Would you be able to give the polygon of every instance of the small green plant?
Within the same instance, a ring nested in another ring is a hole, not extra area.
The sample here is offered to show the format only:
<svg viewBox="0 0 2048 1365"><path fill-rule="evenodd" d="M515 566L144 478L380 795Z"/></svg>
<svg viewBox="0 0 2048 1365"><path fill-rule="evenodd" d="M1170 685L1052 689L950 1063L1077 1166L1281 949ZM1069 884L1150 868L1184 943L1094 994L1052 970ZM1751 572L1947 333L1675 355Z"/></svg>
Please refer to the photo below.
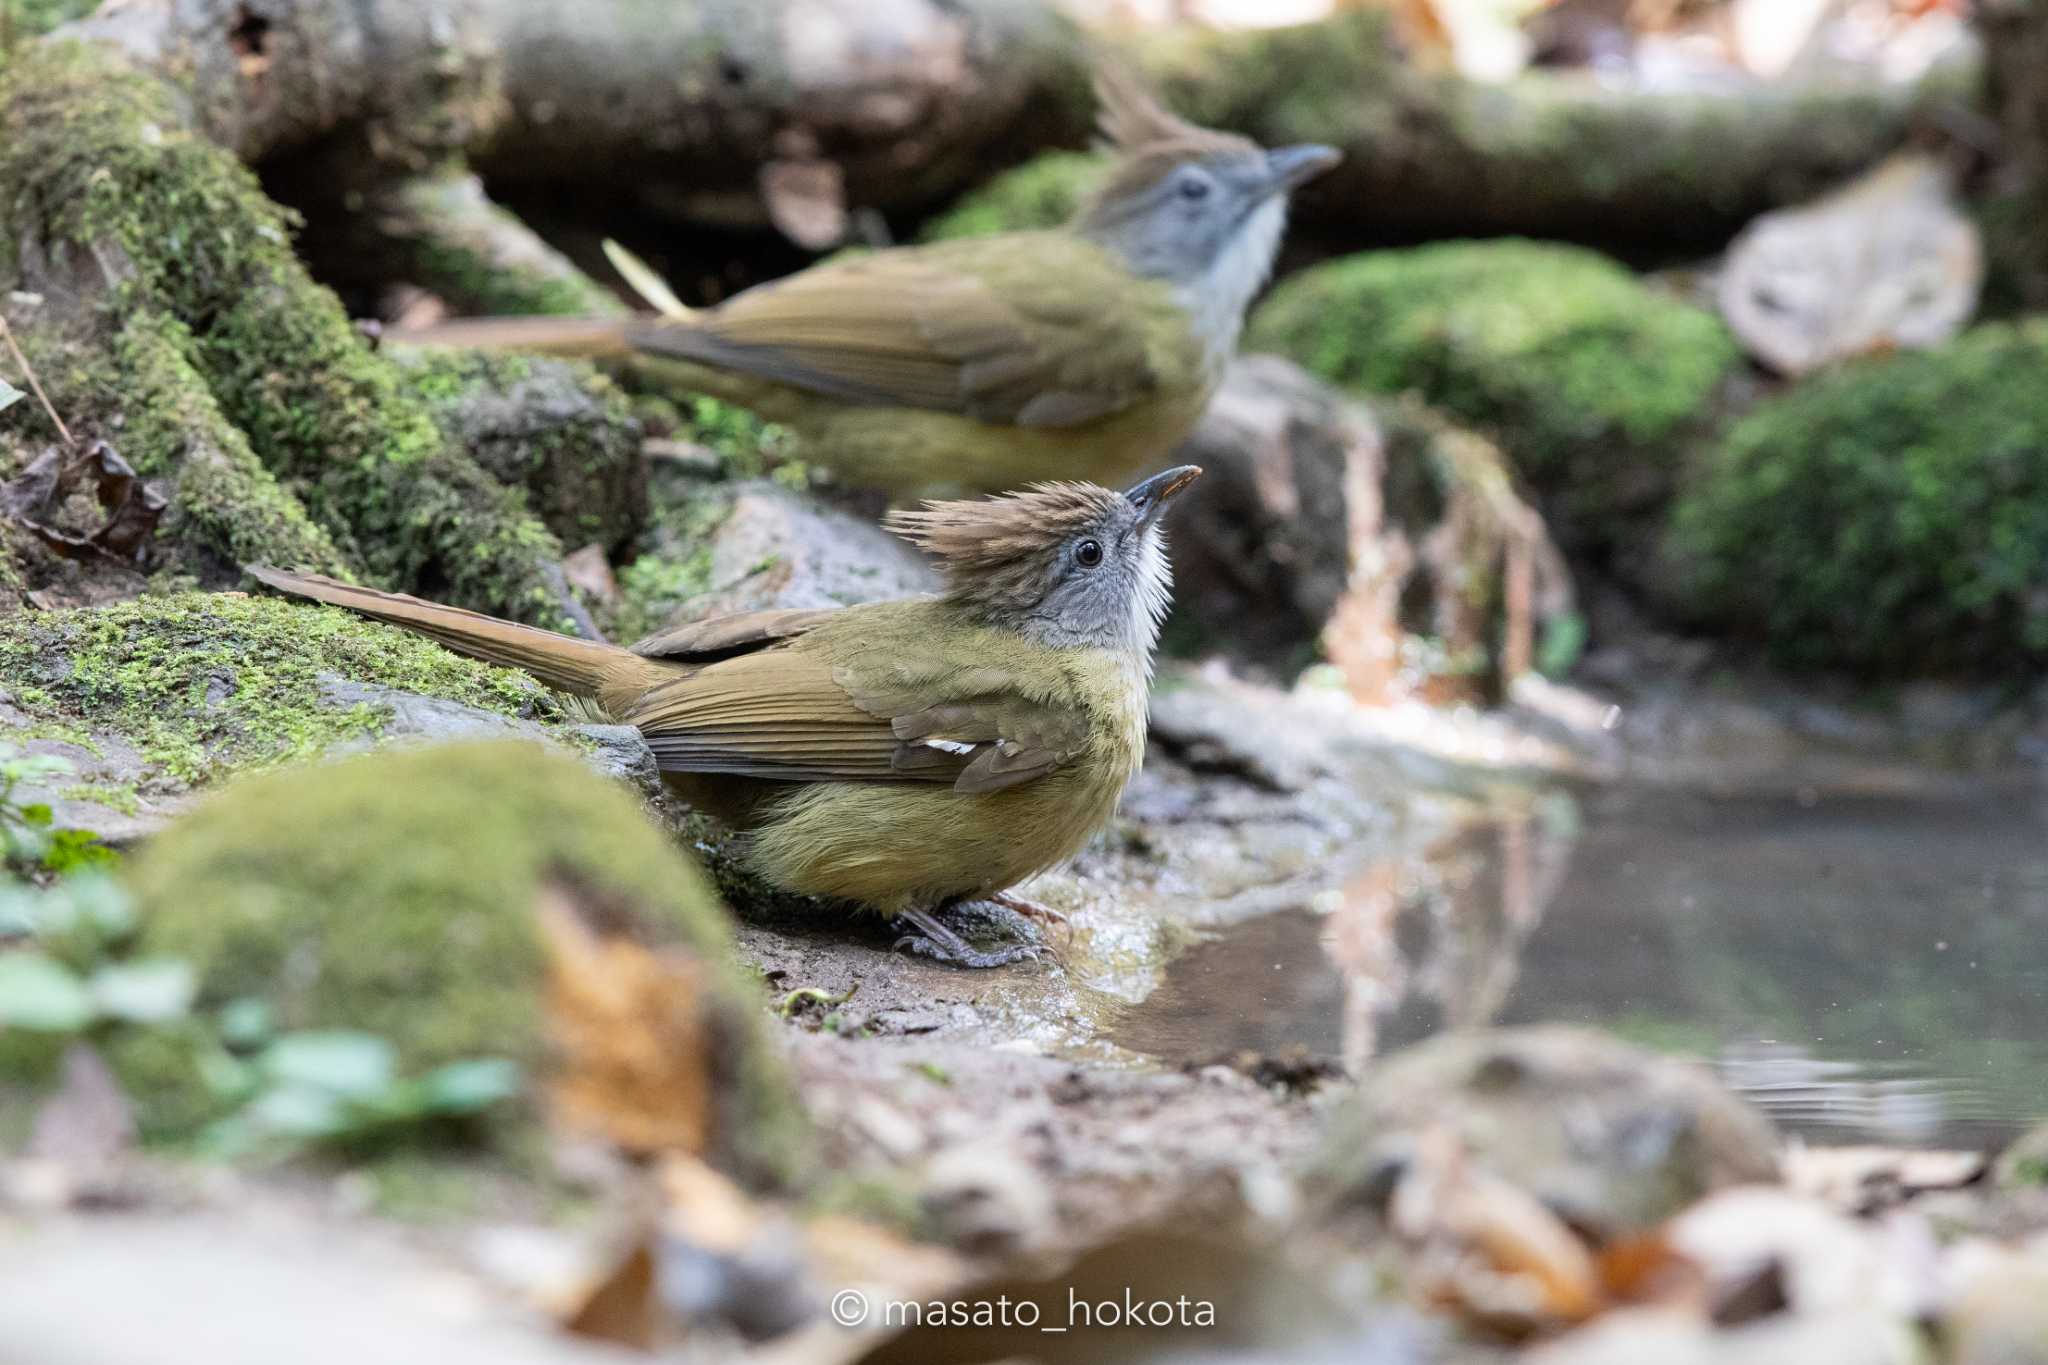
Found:
<svg viewBox="0 0 2048 1365"><path fill-rule="evenodd" d="M22 803L17 796L24 784L43 782L73 774L73 764L58 756L25 754L9 749L0 749L0 850L9 871L37 881L85 869L110 867L116 858L112 850L94 836L82 831L53 829L54 813L48 803Z"/></svg>
<svg viewBox="0 0 2048 1365"><path fill-rule="evenodd" d="M360 1031L304 1031L266 1037L267 1013L259 1000L243 1000L227 1007L243 1011L240 1048L225 1048L207 1062L206 1081L237 1107L203 1134L203 1145L219 1154L288 1153L310 1143L355 1148L406 1140L440 1124L473 1117L517 1096L522 1088L521 1068L507 1059L483 1058L447 1063L411 1079L399 1074L396 1049L388 1040Z"/></svg>

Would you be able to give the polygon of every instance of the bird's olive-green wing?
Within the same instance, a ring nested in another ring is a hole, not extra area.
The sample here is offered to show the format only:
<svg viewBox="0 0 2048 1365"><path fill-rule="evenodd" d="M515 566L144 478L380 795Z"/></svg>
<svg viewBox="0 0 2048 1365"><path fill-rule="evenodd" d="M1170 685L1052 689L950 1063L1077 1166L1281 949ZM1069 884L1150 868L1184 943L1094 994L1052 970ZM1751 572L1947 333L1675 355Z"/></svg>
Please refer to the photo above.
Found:
<svg viewBox="0 0 2048 1365"><path fill-rule="evenodd" d="M1100 248L1064 233L1038 233L903 248L826 264L756 288L691 321L649 324L632 330L631 342L646 352L695 360L854 403L949 411L991 423L1049 427L1077 426L1113 414L1160 391L1197 383L1199 348L1163 286L1135 280Z"/></svg>
<svg viewBox="0 0 2048 1365"><path fill-rule="evenodd" d="M771 647L720 660L647 692L622 720L637 725L665 770L731 774L786 781L866 780L948 783L964 793L1000 790L1044 775L1079 753L1088 736L1083 716L1053 700L1018 696L1001 670L951 666L941 657L907 661L880 650L863 651L836 665L823 650Z"/></svg>
<svg viewBox="0 0 2048 1365"><path fill-rule="evenodd" d="M632 644L631 651L644 657L681 662L708 662L757 649L804 633L832 619L841 608L820 609L779 609L726 615L663 630Z"/></svg>

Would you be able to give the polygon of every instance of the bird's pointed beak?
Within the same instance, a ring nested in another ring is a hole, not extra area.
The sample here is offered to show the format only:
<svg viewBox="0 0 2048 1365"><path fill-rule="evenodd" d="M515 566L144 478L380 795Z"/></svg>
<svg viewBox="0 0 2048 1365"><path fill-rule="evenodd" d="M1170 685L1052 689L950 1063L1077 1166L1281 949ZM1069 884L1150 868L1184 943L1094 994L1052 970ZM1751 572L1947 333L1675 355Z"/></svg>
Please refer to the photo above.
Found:
<svg viewBox="0 0 2048 1365"><path fill-rule="evenodd" d="M1288 193L1329 170L1342 160L1342 154L1336 148L1320 144L1300 144L1269 150L1266 154L1265 195Z"/></svg>
<svg viewBox="0 0 2048 1365"><path fill-rule="evenodd" d="M1151 525L1158 520L1172 500L1202 475L1200 466L1186 465L1170 469L1145 480L1127 490L1124 495L1137 511L1141 525Z"/></svg>

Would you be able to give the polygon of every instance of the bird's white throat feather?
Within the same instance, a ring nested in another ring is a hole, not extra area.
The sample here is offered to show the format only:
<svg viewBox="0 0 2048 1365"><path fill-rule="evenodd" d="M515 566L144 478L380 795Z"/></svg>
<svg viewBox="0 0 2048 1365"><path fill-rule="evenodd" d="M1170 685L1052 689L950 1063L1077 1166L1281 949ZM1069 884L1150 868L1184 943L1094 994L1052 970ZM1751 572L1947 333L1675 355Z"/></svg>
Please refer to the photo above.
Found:
<svg viewBox="0 0 2048 1365"><path fill-rule="evenodd" d="M1205 365L1217 375L1236 350L1246 308L1269 277L1286 224L1287 198L1277 194L1259 205L1199 279L1180 288L1177 299L1192 317L1205 346Z"/></svg>

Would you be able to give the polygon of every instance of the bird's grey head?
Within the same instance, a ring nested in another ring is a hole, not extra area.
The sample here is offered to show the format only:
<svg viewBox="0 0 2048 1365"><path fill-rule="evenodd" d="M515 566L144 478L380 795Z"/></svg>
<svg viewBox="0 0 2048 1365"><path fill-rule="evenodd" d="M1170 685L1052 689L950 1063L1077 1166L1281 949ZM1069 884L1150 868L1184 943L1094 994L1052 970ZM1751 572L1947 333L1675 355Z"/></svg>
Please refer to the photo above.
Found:
<svg viewBox="0 0 2048 1365"><path fill-rule="evenodd" d="M1111 67L1097 79L1103 132L1118 154L1104 182L1076 217L1075 231L1117 255L1134 273L1173 285L1207 342L1233 350L1243 313L1271 270L1284 227L1289 192L1338 162L1339 153L1322 145L1289 146L1269 151L1248 139L1198 127L1167 113L1127 74Z"/></svg>
<svg viewBox="0 0 2048 1365"><path fill-rule="evenodd" d="M1050 647L1100 647L1122 652L1148 670L1160 623L1170 600L1171 577L1160 520L1171 501L1200 475L1198 466L1180 466L1146 480L1121 493L1083 482L1044 483L1022 492L980 501L927 502L921 510L892 512L886 525L938 557L947 581L946 597L989 626L1014 630Z"/></svg>

